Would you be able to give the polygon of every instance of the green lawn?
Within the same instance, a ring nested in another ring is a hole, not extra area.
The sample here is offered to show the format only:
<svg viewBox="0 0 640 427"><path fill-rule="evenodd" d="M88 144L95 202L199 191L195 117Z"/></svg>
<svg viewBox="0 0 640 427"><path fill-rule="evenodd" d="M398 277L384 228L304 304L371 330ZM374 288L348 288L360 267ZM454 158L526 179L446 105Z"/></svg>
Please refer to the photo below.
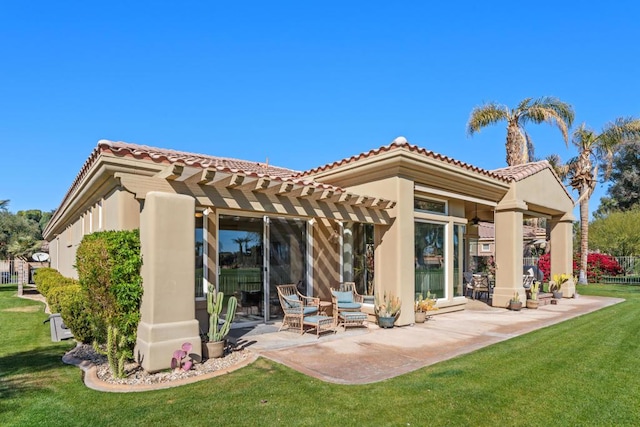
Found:
<svg viewBox="0 0 640 427"><path fill-rule="evenodd" d="M580 293L627 298L624 303L507 341L394 379L371 385L345 386L324 383L262 358L252 365L228 375L174 389L130 394L110 394L85 389L79 369L61 364L60 357L73 343L50 343L49 326L41 324L47 317L36 303L16 298L16 285L0 286L0 425L94 426L151 425L199 426L210 425L262 426L266 425L429 426L452 425L538 425L542 426L577 425L640 425L640 377L635 366L640 358L640 287L590 285L579 289Z"/></svg>

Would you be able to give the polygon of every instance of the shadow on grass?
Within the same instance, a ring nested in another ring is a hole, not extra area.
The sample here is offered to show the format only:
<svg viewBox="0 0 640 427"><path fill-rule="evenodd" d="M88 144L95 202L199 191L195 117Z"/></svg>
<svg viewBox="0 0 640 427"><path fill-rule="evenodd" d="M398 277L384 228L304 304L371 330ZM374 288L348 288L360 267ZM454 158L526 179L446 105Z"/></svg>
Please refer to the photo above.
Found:
<svg viewBox="0 0 640 427"><path fill-rule="evenodd" d="M50 386L53 382L57 381L60 374L59 370L65 366L61 359L67 349L60 345L55 345L50 347L40 347L35 349L12 354L6 354L0 358L0 399L6 399L15 397L21 393Z"/></svg>

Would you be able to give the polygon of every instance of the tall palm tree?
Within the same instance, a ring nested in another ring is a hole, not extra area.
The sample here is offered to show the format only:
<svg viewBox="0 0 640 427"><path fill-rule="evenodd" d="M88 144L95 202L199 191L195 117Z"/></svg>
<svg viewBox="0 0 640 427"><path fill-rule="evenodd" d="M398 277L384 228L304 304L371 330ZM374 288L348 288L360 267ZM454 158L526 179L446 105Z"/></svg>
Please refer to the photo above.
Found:
<svg viewBox="0 0 640 427"><path fill-rule="evenodd" d="M474 108L467 124L467 134L471 136L485 127L504 120L507 124L506 151L506 160L508 165L512 166L527 163L533 156L533 144L529 136L524 130L524 126L529 122L539 124L545 122L555 126L560 130L567 145L569 138L569 130L574 120L574 112L571 106L553 97L542 97L537 99L525 98L514 110L494 102L485 104Z"/></svg>
<svg viewBox="0 0 640 427"><path fill-rule="evenodd" d="M576 203L580 203L580 249L581 253L579 283L586 284L587 259L588 251L588 230L589 200L597 183L598 167L602 166L601 176L606 180L610 174L614 151L617 146L632 140L640 140L640 120L631 118L617 118L614 122L606 125L599 134L588 128L583 124L573 132L572 144L578 149L578 155L567 163L569 167L568 178L571 186L578 191L579 197Z"/></svg>

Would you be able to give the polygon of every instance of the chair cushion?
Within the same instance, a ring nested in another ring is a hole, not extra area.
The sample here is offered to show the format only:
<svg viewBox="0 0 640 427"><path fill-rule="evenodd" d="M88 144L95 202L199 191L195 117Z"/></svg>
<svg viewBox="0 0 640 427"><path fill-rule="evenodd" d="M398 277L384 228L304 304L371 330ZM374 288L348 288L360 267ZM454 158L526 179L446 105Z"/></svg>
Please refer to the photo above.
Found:
<svg viewBox="0 0 640 427"><path fill-rule="evenodd" d="M354 300L353 293L351 292L346 292L332 291L332 292L336 299L338 303L352 303Z"/></svg>
<svg viewBox="0 0 640 427"><path fill-rule="evenodd" d="M332 319L331 318L327 316L315 315L313 316L305 316L304 318L304 322L309 323L317 324L320 321L328 319Z"/></svg>
<svg viewBox="0 0 640 427"><path fill-rule="evenodd" d="M305 316L309 314L315 313L318 311L318 307L314 306L305 306L303 309L303 313Z"/></svg>
<svg viewBox="0 0 640 427"><path fill-rule="evenodd" d="M338 309L348 309L346 310L353 309L358 309L360 308L362 304L361 303L351 302L339 302L337 303Z"/></svg>
<svg viewBox="0 0 640 427"><path fill-rule="evenodd" d="M295 295L285 296L284 298L285 304L290 308L296 308L300 306L301 302L298 296L298 295L293 294Z"/></svg>

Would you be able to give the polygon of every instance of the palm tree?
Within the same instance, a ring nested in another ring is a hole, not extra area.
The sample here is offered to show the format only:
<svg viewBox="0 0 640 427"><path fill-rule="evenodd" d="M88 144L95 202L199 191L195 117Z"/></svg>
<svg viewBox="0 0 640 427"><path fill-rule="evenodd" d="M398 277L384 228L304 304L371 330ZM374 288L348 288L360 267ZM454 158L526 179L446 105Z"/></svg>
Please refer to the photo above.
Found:
<svg viewBox="0 0 640 427"><path fill-rule="evenodd" d="M507 153L506 160L508 165L512 166L527 163L533 156L533 144L529 136L524 130L524 126L529 122L539 124L545 122L556 126L562 133L564 140L568 144L569 136L568 131L573 122L574 116L573 107L553 97L542 97L537 99L525 98L516 108L511 109L506 106L493 102L474 108L467 124L467 134L471 136L485 127L504 120L507 124L506 149Z"/></svg>
<svg viewBox="0 0 640 427"><path fill-rule="evenodd" d="M10 200L0 200L0 210L5 211L9 208L8 207Z"/></svg>
<svg viewBox="0 0 640 427"><path fill-rule="evenodd" d="M569 169L568 178L572 187L578 191L579 197L576 203L580 203L580 249L581 253L579 283L586 284L587 259L588 251L588 229L589 201L597 182L599 164L603 168L601 175L606 180L610 174L614 151L616 147L628 141L640 139L640 120L631 118L617 118L615 122L607 124L599 134L588 128L583 124L573 132L572 144L578 149L578 156L568 162Z"/></svg>

